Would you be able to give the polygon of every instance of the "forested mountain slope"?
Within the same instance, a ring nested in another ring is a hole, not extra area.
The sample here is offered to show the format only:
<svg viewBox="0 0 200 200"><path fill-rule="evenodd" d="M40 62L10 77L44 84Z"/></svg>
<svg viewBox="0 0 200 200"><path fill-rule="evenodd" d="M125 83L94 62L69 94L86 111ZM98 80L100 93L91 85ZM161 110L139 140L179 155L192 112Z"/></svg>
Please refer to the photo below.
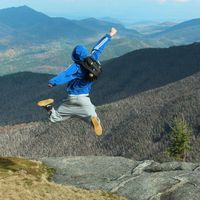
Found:
<svg viewBox="0 0 200 200"><path fill-rule="evenodd" d="M172 47L170 48L146 49L134 51L112 60L103 63L103 71L102 75L98 81L94 83L94 87L91 93L91 99L96 105L100 105L112 102L132 96L141 92L160 87L199 72L200 68L200 43L195 43L187 46ZM0 109L2 114L0 117L0 124L11 124L15 123L35 121L35 120L44 119L44 114L38 114L38 109L36 105L36 102L44 98L54 98L57 106L63 98L66 98L66 93L64 90L64 86L58 86L52 89L48 88L47 85L48 80L55 75L28 73L18 73L0 77L1 84L0 85L1 96L0 101Z"/></svg>
<svg viewBox="0 0 200 200"><path fill-rule="evenodd" d="M39 117L43 111L46 116L46 120L24 124L20 124L12 126L1 126L0 131L0 154L3 156L18 155L31 157L58 156L105 155L120 156L137 159L137 160L152 159L163 161L168 159L166 152L168 143L169 125L176 115L180 116L184 115L186 120L194 131L191 143L191 150L188 155L188 160L193 161L198 161L200 153L199 147L200 137L199 133L200 127L200 117L199 113L200 107L200 72L185 79L165 86L157 89L147 91L114 103L104 105L97 108L97 111L101 119L104 131L103 137L97 138L94 134L90 126L78 119L72 119L59 123L51 123L47 121L47 113L38 108L37 113Z"/></svg>

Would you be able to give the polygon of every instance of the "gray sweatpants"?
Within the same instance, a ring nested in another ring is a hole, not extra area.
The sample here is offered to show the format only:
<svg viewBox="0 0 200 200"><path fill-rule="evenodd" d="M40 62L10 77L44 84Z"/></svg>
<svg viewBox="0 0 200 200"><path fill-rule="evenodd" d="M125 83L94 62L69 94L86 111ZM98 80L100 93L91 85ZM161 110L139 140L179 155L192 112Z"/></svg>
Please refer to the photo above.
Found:
<svg viewBox="0 0 200 200"><path fill-rule="evenodd" d="M97 115L95 111L95 107L91 102L90 98L85 96L69 96L66 100L65 99L56 111L54 108L53 108L49 118L51 122L56 122L65 120L71 117L78 117L82 118L86 121L90 123L91 116L96 116L97 118Z"/></svg>

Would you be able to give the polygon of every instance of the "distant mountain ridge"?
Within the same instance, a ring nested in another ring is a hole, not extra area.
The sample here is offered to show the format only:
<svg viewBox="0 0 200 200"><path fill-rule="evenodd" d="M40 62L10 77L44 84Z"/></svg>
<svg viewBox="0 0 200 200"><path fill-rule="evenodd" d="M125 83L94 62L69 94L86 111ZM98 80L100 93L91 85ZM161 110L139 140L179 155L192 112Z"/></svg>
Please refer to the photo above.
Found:
<svg viewBox="0 0 200 200"><path fill-rule="evenodd" d="M109 17L104 17L99 19L101 20L114 23L122 24L123 23L119 20L115 18Z"/></svg>
<svg viewBox="0 0 200 200"><path fill-rule="evenodd" d="M38 23L38 22L42 23L43 22L48 22L48 21L50 18L46 15L40 12L38 12L27 6L23 6L19 7L13 7L5 9L1 9L0 12L0 22L9 26L13 28L19 29L29 27L34 25Z"/></svg>
<svg viewBox="0 0 200 200"><path fill-rule="evenodd" d="M42 42L59 39L65 38L68 42L74 42L77 40L82 41L80 40L96 37L100 34L105 33L105 30L113 26L114 26L120 30L120 37L126 37L139 36L140 34L133 30L129 30L119 24L97 20L92 18L84 20L69 20L64 18L58 17L54 18L46 15L42 13L36 11L26 6L22 6L20 7L14 7L0 10L0 24L7 26L13 30L11 31L7 30L7 35L9 35L13 38L10 42L15 44L26 43ZM23 39L19 36L22 34L23 35Z"/></svg>
<svg viewBox="0 0 200 200"><path fill-rule="evenodd" d="M190 28L192 26L197 26L195 25L199 26L200 24L200 18L195 18L197 19L193 19L191 20L185 21L176 25L172 27L165 31L167 32L183 28L188 28L189 27Z"/></svg>
<svg viewBox="0 0 200 200"><path fill-rule="evenodd" d="M99 20L91 17L83 20L70 20L60 17L50 17L40 12L38 12L26 6L19 7L14 7L0 10L0 75L28 71L42 73L52 73L56 74L63 66L71 64L71 53L75 45L80 44L84 44L89 49L93 46L95 42L113 26L118 29L118 33L104 53L101 58L101 60L105 60L123 55L136 49L155 47L166 47L199 41L200 36L199 20L197 19L186 22L173 26L171 23L159 24L157 28L153 27L154 31L159 32L155 34L140 34L135 30L131 30L118 23L108 22L103 20ZM167 25L168 26L172 27L166 30Z"/></svg>
<svg viewBox="0 0 200 200"><path fill-rule="evenodd" d="M153 35L152 34L153 38L165 38L173 41L189 43L196 41L200 41L200 18L198 18L196 19L188 20L171 27L162 32Z"/></svg>
<svg viewBox="0 0 200 200"><path fill-rule="evenodd" d="M157 24L152 30L155 28L156 34L149 34L145 35L141 34L135 30L131 29L127 29L121 24L114 20L98 20L94 18L90 18L83 20L71 20L60 17L50 17L27 6L22 6L20 7L13 7L5 9L0 9L0 32L4 33L0 35L0 45L7 44L7 45L12 44L18 45L27 44L46 42L59 39L65 39L69 42L75 42L85 40L94 41L99 35L105 33L105 30L113 26L114 26L119 30L118 37L123 38L138 39L145 40L149 40L162 39L164 44L170 42L167 40L172 40L172 44L180 44L198 41L199 39L200 24L199 19L195 19L186 21L182 23L172 26L172 23ZM6 42L1 40L5 40L5 34L7 38ZM167 29L165 28L170 27Z"/></svg>
<svg viewBox="0 0 200 200"><path fill-rule="evenodd" d="M168 21L164 22L160 23L161 22L145 21L147 22L143 21L145 22L140 21L142 22L135 23L131 25L128 26L128 27L138 31L139 32L143 34L148 35L162 32L175 25L177 24L174 22L166 22Z"/></svg>

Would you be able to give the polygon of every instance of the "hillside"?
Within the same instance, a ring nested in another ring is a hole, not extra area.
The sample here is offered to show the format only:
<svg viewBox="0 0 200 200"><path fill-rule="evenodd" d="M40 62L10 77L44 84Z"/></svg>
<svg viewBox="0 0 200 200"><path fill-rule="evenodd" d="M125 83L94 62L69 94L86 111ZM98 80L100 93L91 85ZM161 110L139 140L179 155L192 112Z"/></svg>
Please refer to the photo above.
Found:
<svg viewBox="0 0 200 200"><path fill-rule="evenodd" d="M166 149L168 145L167 139L169 130L169 124L175 115L184 115L189 124L194 130L194 134L191 142L192 148L188 155L187 160L192 161L198 161L200 158L199 144L200 140L199 130L200 118L199 114L200 106L199 97L200 99L200 72L187 78L154 90L150 90L114 103L109 104L98 107L97 109L103 125L104 135L99 138L95 137L90 127L79 119L72 119L59 123L53 124L47 121L41 121L24 124L20 124L12 126L1 126L0 131L0 154L3 156L12 156L17 155L30 157L69 156L103 155L112 156L121 156L138 160L151 159L159 161L170 160L166 154ZM38 117L45 112L37 108L37 113Z"/></svg>
<svg viewBox="0 0 200 200"><path fill-rule="evenodd" d="M0 199L3 200L38 200L42 199L43 200L50 200L54 199L65 200L74 200L78 199L83 200L126 200L125 198L116 196L110 192L110 193L98 190L86 190L82 189L72 186L64 186L60 184L55 184L54 182L50 182L49 179L52 175L53 170L49 168L45 165L40 162L36 161L27 160L22 158L6 157L0 157Z"/></svg>
<svg viewBox="0 0 200 200"><path fill-rule="evenodd" d="M131 28L138 31L139 33L144 34L153 34L162 32L170 28L171 27L176 25L176 23L174 22L166 22L168 21L164 22L160 23L161 22L148 21L150 22L146 21L147 22L140 21L142 22L138 22L128 26L128 28Z"/></svg>
<svg viewBox="0 0 200 200"><path fill-rule="evenodd" d="M66 42L66 40L59 40L57 41L49 42L45 44L31 45L27 48L18 47L10 48L2 47L2 51L0 51L0 76L4 75L14 73L27 71L41 73L48 73L57 74L63 67L68 65L72 62L71 58L71 54L75 45L70 43ZM117 57L129 52L137 49L151 47L153 46L158 47L163 45L162 41L158 41L154 42L150 41L145 41L138 39L122 38L117 39L113 39L109 46L105 50L101 57L101 61L110 59L114 57ZM84 41L83 43L90 51L94 45L96 41L91 43L91 42ZM78 44L82 43L80 40ZM108 30L107 28L104 32Z"/></svg>
<svg viewBox="0 0 200 200"><path fill-rule="evenodd" d="M134 30L127 29L122 25L118 23L108 22L92 18L81 20L70 20L63 18L50 17L42 13L25 6L15 7L4 9L0 9L0 75L2 75L25 71L29 71L41 73L56 73L64 66L70 64L71 60L71 53L75 45L80 44L84 44L90 49L98 39L104 35L113 26L117 28L118 32L117 36L113 42L113 44L104 54L101 59L104 60L119 56L132 50L154 46L162 46L164 45L162 41L157 42L141 39L141 34Z"/></svg>
<svg viewBox="0 0 200 200"><path fill-rule="evenodd" d="M200 71L200 43L196 43L189 45L185 46L181 46L166 48L153 48L138 50L129 53L115 59L110 60L103 65L103 72L102 79L99 80L95 86L92 95L94 102L98 104L102 104L114 101L131 96L136 94L147 90L156 88L181 79Z"/></svg>
<svg viewBox="0 0 200 200"><path fill-rule="evenodd" d="M100 105L112 102L132 96L141 92L156 88L177 81L200 71L200 43L195 43L191 45L175 47L160 49L162 48L152 49L146 49L134 51L118 58L110 60L103 64L103 73L99 80L94 85L91 95L91 99L96 105ZM0 117L0 124L11 124L23 122L27 122L44 119L44 113L41 113L38 117L38 110L36 106L36 102L44 98L50 97L56 99L56 104L60 102L62 98L66 97L65 91L63 90L64 86L60 86L50 89L47 86L47 82L53 75L30 73L25 73L19 73L0 77L1 84L0 85L1 96L0 101L0 109L2 114Z"/></svg>
<svg viewBox="0 0 200 200"><path fill-rule="evenodd" d="M0 10L0 24L8 27L10 29L3 29L10 38L6 43L9 47L9 45L18 45L22 46L24 44L28 45L38 43L43 43L48 42L53 40L64 39L71 43L73 43L77 41L88 40L92 41L93 40L104 33L108 28L114 26L120 30L119 37L127 37L140 36L140 34L133 30L129 30L122 26L123 25L103 21L91 18L84 20L70 20L63 18L56 18L50 17L42 13L36 11L26 6L22 6L20 7L14 7ZM2 40L6 39L3 36L1 39Z"/></svg>
<svg viewBox="0 0 200 200"><path fill-rule="evenodd" d="M4 76L0 78L3 83L0 87L1 92L0 105L1 113L3 113L0 118L0 124L5 123L5 124L9 123L13 124L25 121L33 121L37 119L41 119L44 118L44 114L38 117L38 109L36 103L39 99L43 99L49 97L56 99L56 102L60 103L62 99L66 97L66 93L62 91L65 89L61 86L60 88L54 88L51 91L47 86L47 82L53 75L38 74L28 73L19 73L11 75L7 76Z"/></svg>
<svg viewBox="0 0 200 200"><path fill-rule="evenodd" d="M166 38L169 40L176 41L180 44L181 43L190 43L200 41L200 35L199 37L200 29L200 19L198 18L196 19L188 20L171 27L165 30L164 31L153 35L153 37L157 38Z"/></svg>
<svg viewBox="0 0 200 200"><path fill-rule="evenodd" d="M112 42L102 55L101 60L106 60L120 56L137 49L148 48L155 47L153 48L167 47L177 45L186 44L199 41L199 20L196 19L182 23L155 34L149 34L143 35L134 30L125 28L124 26L118 23L110 22L103 20L99 20L91 17L83 20L71 20L59 17L50 17L42 13L25 6L0 9L0 76L13 73L28 71L40 73L49 73L56 74L65 66L71 64L71 53L75 45L80 44L84 44L90 49L99 38L113 26L118 29L117 37L114 38ZM167 26L171 26L171 23L165 23L158 25L157 29L164 28ZM156 27L152 27L152 29L156 29Z"/></svg>

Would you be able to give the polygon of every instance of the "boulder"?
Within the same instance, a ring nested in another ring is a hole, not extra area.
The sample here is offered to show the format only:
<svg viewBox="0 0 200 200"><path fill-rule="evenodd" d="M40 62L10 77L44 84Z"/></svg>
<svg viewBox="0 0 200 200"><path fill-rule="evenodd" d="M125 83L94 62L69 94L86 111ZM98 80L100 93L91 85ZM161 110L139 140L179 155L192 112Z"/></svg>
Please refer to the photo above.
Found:
<svg viewBox="0 0 200 200"><path fill-rule="evenodd" d="M109 191L125 197L130 200L200 200L200 164L181 162L175 162L159 163L151 160L141 161L137 161L120 157L89 156L83 157L71 157L43 158L42 161L52 167L56 169L56 172L53 179L55 182L68 185L74 185L82 188L91 189L97 189Z"/></svg>

